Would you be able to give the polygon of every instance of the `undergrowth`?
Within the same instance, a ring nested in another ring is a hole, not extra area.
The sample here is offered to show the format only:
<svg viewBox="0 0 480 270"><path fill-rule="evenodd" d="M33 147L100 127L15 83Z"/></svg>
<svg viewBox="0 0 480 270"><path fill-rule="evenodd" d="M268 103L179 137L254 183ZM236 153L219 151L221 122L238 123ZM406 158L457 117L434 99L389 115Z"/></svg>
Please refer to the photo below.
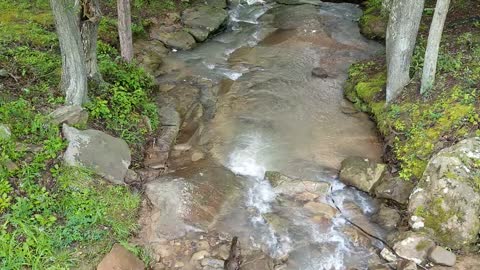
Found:
<svg viewBox="0 0 480 270"><path fill-rule="evenodd" d="M422 176L428 161L432 155L441 149L470 136L479 136L480 108L479 92L480 86L480 25L473 23L459 27L449 27L449 23L463 19L455 16L457 14L468 14L466 10L454 11L460 7L454 6L443 36L439 57L435 87L426 96L419 96L419 75L422 71L426 40L428 33L428 28L423 27L418 38L411 68L412 82L405 89L401 97L391 104L385 105L386 66L383 60L366 61L355 64L350 68L345 94L360 110L370 113L376 122L379 130L385 138L387 144L391 150L387 156L387 160L392 165L398 168L398 174L404 179L417 180ZM429 20L428 15L424 20L424 26Z"/></svg>
<svg viewBox="0 0 480 270"><path fill-rule="evenodd" d="M112 186L89 171L64 165L61 156L67 145L58 126L51 123L47 115L64 103L64 95L59 88L61 69L60 51L52 17L47 0L26 1L0 0L0 69L2 73L0 84L0 125L12 132L10 136L0 137L0 269L48 269L93 268L115 242L119 242L142 256L143 251L127 242L137 228L137 216L141 196L125 186ZM149 96L154 89L152 79L134 64L124 63L107 39L99 44L99 66L106 83L97 89L92 87L88 92L91 103L87 105L90 112L89 126L125 139L134 150L142 144L146 135L159 124L155 106Z"/></svg>

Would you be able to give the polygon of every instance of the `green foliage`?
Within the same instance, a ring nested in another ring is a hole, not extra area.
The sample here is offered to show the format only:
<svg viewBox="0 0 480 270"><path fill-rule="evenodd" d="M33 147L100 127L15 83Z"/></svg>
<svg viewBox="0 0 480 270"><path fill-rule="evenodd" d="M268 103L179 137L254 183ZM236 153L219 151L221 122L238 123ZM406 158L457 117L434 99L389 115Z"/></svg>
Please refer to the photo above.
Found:
<svg viewBox="0 0 480 270"><path fill-rule="evenodd" d="M81 259L76 254L85 246L89 246L89 251L83 251L84 256L88 256L98 261L98 255L105 251L116 240L126 241L131 232L136 229L136 216L141 197L137 194L133 194L125 187L108 185L98 180L89 172L75 168L66 167L60 163L58 158L66 146L60 135L59 128L49 122L45 116L36 112L34 107L27 100L20 99L16 101L0 104L0 122L9 126L12 132L12 138L0 141L0 269L20 269L26 267L33 269L63 269L75 266ZM7 168L8 163L17 164L14 170Z"/></svg>
<svg viewBox="0 0 480 270"><path fill-rule="evenodd" d="M92 118L104 124L108 130L124 139L131 144L142 143L150 125L154 130L159 124L156 106L149 98L154 85L151 77L147 75L144 71L133 64L126 63L119 60L118 53L111 47L105 44L100 43L99 56L99 65L101 72L109 85L104 86L96 91L90 91L91 102L86 105L90 112ZM144 116L148 116L147 120Z"/></svg>
<svg viewBox="0 0 480 270"><path fill-rule="evenodd" d="M366 8L359 21L359 24L362 34L371 39L385 39L386 29L388 19L388 15L387 11L383 7L383 0L366 0Z"/></svg>

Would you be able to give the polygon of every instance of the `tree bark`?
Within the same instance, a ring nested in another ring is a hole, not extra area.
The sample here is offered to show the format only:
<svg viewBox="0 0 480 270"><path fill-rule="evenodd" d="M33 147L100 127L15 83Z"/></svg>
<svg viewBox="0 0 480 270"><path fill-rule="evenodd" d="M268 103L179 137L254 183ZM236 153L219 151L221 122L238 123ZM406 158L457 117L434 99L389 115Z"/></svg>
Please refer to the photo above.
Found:
<svg viewBox="0 0 480 270"><path fill-rule="evenodd" d="M66 104L71 105L82 105L87 99L87 80L85 64L85 57L81 40L78 11L80 8L78 0L50 0L50 2L54 17L60 45L62 61L62 78L61 87L66 95Z"/></svg>
<svg viewBox="0 0 480 270"><path fill-rule="evenodd" d="M437 0L435 11L432 22L430 28L425 57L420 91L422 95L423 94L430 90L433 86L435 80L435 76L439 51L442 34L450 3L450 0Z"/></svg>
<svg viewBox="0 0 480 270"><path fill-rule="evenodd" d="M131 11L130 0L117 0L118 22L118 30L120 43L121 55L126 61L130 62L133 58L133 45L131 25Z"/></svg>
<svg viewBox="0 0 480 270"><path fill-rule="evenodd" d="M92 80L99 85L103 80L97 64L97 46L98 30L102 15L100 8L99 1L97 0L82 0L82 9L80 14L81 18L80 21L80 28L85 58L86 70L88 79Z"/></svg>
<svg viewBox="0 0 480 270"><path fill-rule="evenodd" d="M392 0L386 36L387 70L387 78L386 97L387 103L392 101L399 95L402 90L410 81L409 71L414 48L423 11L424 5L424 0Z"/></svg>

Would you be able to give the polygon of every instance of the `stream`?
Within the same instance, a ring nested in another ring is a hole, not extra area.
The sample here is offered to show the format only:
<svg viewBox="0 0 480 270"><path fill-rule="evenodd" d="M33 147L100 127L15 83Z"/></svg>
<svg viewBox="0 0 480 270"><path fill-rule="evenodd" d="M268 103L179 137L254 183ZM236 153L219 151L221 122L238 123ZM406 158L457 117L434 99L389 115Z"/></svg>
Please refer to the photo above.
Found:
<svg viewBox="0 0 480 270"><path fill-rule="evenodd" d="M180 71L157 78L160 84L177 84L180 78L193 77L208 81L212 88L201 93L204 99L215 100L215 105L206 108L200 128L184 128L177 140L177 145L185 145L204 152L207 158L199 162L187 163L179 161L185 153L177 149L173 156L168 180L184 179L188 182L214 187L221 197L227 194L227 183L234 182L235 190L214 207L208 208L209 202L201 202L209 215L217 212L202 229L169 216L172 223L163 227L193 233L204 230L223 232L239 237L243 250L260 250L275 259L284 261L283 269L326 269L367 269L369 262L381 244L362 235L347 222L353 218L362 222L376 234L382 236L383 230L368 220L378 207L377 202L366 194L342 184L337 177L341 161L350 156L360 156L380 161L382 146L373 124L366 115L355 111L343 97L343 86L347 77L347 69L351 63L371 57L383 50L382 46L361 36L357 23L362 11L358 6L346 3L323 3L319 5L281 5L250 0L231 3L227 30L190 51L171 53L165 61L176 65ZM264 179L265 171L278 171L293 178L329 183L330 188L326 196L315 199L321 203L340 208L341 212L328 219L312 215L298 199L284 199L277 194L269 181ZM311 75L314 68L321 71L320 76ZM194 198L206 196L193 193Z"/></svg>

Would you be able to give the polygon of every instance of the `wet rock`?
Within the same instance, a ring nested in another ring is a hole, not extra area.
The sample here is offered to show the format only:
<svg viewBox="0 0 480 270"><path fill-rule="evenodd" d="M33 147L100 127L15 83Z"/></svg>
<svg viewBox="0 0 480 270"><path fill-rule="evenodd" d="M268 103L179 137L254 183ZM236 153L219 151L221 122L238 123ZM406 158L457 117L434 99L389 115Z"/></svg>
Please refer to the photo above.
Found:
<svg viewBox="0 0 480 270"><path fill-rule="evenodd" d="M63 123L63 134L69 143L67 149L64 154L63 158L66 163L71 166L82 166L91 169L101 176L113 183L118 184L123 184L126 173L131 162L131 157L130 150L126 142L121 139L113 137L103 132L96 130L88 130L80 131Z"/></svg>
<svg viewBox="0 0 480 270"><path fill-rule="evenodd" d="M196 0L192 2L193 5L197 6L205 5L218 8L220 9L224 9L227 8L227 1L225 0Z"/></svg>
<svg viewBox="0 0 480 270"><path fill-rule="evenodd" d="M312 71L312 75L316 77L324 79L329 77L329 76L326 70L320 67L315 67Z"/></svg>
<svg viewBox="0 0 480 270"><path fill-rule="evenodd" d="M383 248L380 253L380 256L385 260L388 262L395 262L399 259L398 258L391 250L387 248Z"/></svg>
<svg viewBox="0 0 480 270"><path fill-rule="evenodd" d="M150 32L150 38L160 41L168 47L183 50L187 50L191 49L195 46L196 42L194 38L189 33L184 30L178 30L170 29L163 26L153 28Z"/></svg>
<svg viewBox="0 0 480 270"><path fill-rule="evenodd" d="M313 201L318 198L320 197L320 195L316 193L308 192L304 192L300 193L295 196L295 200L298 201L304 202Z"/></svg>
<svg viewBox="0 0 480 270"><path fill-rule="evenodd" d="M110 252L105 256L97 267L97 270L113 270L111 269L120 270L144 270L145 268L144 263L129 251L119 244L115 244Z"/></svg>
<svg viewBox="0 0 480 270"><path fill-rule="evenodd" d="M10 129L7 125L3 124L0 124L0 140L7 140L11 137L11 133Z"/></svg>
<svg viewBox="0 0 480 270"><path fill-rule="evenodd" d="M157 40L135 40L134 45L134 54L136 59L141 67L150 74L155 77L160 75L160 68L163 62L163 58L170 52L163 44L163 43Z"/></svg>
<svg viewBox="0 0 480 270"><path fill-rule="evenodd" d="M314 214L319 214L323 215L328 218L332 218L336 216L338 212L339 211L335 208L329 205L324 203L314 202L309 202L304 205L304 208L308 210Z"/></svg>
<svg viewBox="0 0 480 270"><path fill-rule="evenodd" d="M323 1L319 0L276 0L276 2L280 4L291 5L302 5L306 4L317 5L321 5Z"/></svg>
<svg viewBox="0 0 480 270"><path fill-rule="evenodd" d="M449 266L454 266L456 261L456 255L442 247L438 246L436 246L430 250L428 256L429 260L436 264L440 265Z"/></svg>
<svg viewBox="0 0 480 270"><path fill-rule="evenodd" d="M384 231L376 224L372 222L368 216L364 214L361 208L352 202L344 202L341 208L343 214L353 223L369 234L381 239L385 239L386 235Z"/></svg>
<svg viewBox="0 0 480 270"><path fill-rule="evenodd" d="M237 197L240 193L240 184L234 174L226 169L220 166L214 168L210 167L206 170L201 169L207 166L206 161L200 161L189 167L183 170L179 170L169 175L165 175L145 185L145 193L151 205L151 209L142 213L141 223L145 224L142 233L148 242L154 243L160 238L173 239L181 237L190 231L200 231L207 230L212 223L216 221L219 216L229 204L235 202Z"/></svg>
<svg viewBox="0 0 480 270"><path fill-rule="evenodd" d="M401 220L401 216L400 215L396 209L390 208L384 205L382 205L377 213L374 215L372 220L384 228L388 230L392 230L395 229Z"/></svg>
<svg viewBox="0 0 480 270"><path fill-rule="evenodd" d="M318 195L318 197L326 195L330 189L330 184L326 182L317 181L300 179L293 179L289 177L278 172L272 171L267 171L265 174L265 179L269 181L273 188L275 193L287 196L294 196L302 193L306 196L305 192L313 193Z"/></svg>
<svg viewBox="0 0 480 270"><path fill-rule="evenodd" d="M341 231L345 234L355 247L360 247L367 248L371 246L372 242L371 237L366 234L357 228L352 226L345 226Z"/></svg>
<svg viewBox="0 0 480 270"><path fill-rule="evenodd" d="M478 179L475 172L478 172L478 165L480 161L480 138L476 137L461 141L455 145L442 150L430 160L422 177L410 198L408 209L412 216L417 216L417 227L429 235L439 244L454 249L468 250L469 246L477 242L480 229L480 195L477 191L478 187ZM424 228L420 227L423 222Z"/></svg>
<svg viewBox="0 0 480 270"><path fill-rule="evenodd" d="M348 185L353 186L363 191L367 192L371 192L376 184L380 183L383 178L386 168L385 164L376 163L366 158L356 157L350 157L342 161L340 175L339 177L341 181Z"/></svg>
<svg viewBox="0 0 480 270"><path fill-rule="evenodd" d="M222 8L218 8L213 6L196 6L185 10L182 14L182 21L185 26L191 31L190 33L199 41L204 41L209 35L214 33L217 31L225 24L228 17L228 12Z"/></svg>
<svg viewBox="0 0 480 270"><path fill-rule="evenodd" d="M209 267L215 269L223 269L224 263L224 261L222 260L210 258L206 258L201 261L201 265L205 267Z"/></svg>
<svg viewBox="0 0 480 270"><path fill-rule="evenodd" d="M387 199L395 201L401 204L407 204L409 197L412 192L415 185L412 181L408 181L401 179L397 177L389 178L391 177L386 177L375 189L375 195L379 198Z"/></svg>
<svg viewBox="0 0 480 270"><path fill-rule="evenodd" d="M368 270L391 270L393 269L388 266L384 264L375 264L373 265L368 266Z"/></svg>
<svg viewBox="0 0 480 270"><path fill-rule="evenodd" d="M408 260L402 260L398 262L396 270L417 270L417 264L415 262Z"/></svg>
<svg viewBox="0 0 480 270"><path fill-rule="evenodd" d="M63 106L57 109L48 115L52 118L52 122L56 124L61 124L65 123L69 125L74 125L78 124L82 125L86 125L88 118L88 113L85 109L78 105L71 105L67 106Z"/></svg>
<svg viewBox="0 0 480 270"><path fill-rule="evenodd" d="M262 215L266 223L277 233L287 233L290 222L286 219L274 213L267 213Z"/></svg>
<svg viewBox="0 0 480 270"><path fill-rule="evenodd" d="M427 261L428 251L436 245L431 239L424 235L412 232L407 232L400 234L396 239L393 248L397 254L403 258L410 260L418 264L421 264Z"/></svg>

